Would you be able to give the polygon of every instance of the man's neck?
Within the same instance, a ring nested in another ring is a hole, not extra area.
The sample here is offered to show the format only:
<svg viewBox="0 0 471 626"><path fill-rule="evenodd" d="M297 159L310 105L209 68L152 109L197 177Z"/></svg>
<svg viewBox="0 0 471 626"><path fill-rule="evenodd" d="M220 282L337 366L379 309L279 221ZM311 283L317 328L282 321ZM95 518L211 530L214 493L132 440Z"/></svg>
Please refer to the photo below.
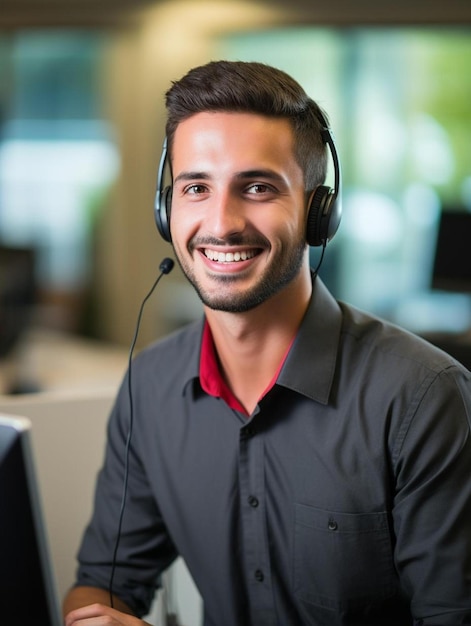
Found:
<svg viewBox="0 0 471 626"><path fill-rule="evenodd" d="M207 309L205 313L210 326L222 376L234 394L250 414L277 371L298 329L309 303L312 290L310 272L302 274L286 288L263 304L245 313L229 313Z"/></svg>

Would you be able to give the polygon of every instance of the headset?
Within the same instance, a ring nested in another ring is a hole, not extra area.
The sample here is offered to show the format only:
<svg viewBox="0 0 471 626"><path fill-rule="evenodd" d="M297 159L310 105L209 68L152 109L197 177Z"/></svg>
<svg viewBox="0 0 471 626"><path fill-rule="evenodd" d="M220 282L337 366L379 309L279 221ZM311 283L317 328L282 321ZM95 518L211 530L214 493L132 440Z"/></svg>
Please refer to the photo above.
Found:
<svg viewBox="0 0 471 626"><path fill-rule="evenodd" d="M342 187L341 167L332 131L328 126L324 117L319 113L318 115L322 125L321 134L324 143L328 146L334 166L334 188L324 185L319 185L314 192L311 199L308 213L306 239L310 246L325 246L334 236L340 224L342 213L342 199L341 195ZM163 239L168 242L172 241L170 229L170 218L172 198L172 186L164 186L164 173L168 158L167 151L167 137L163 143L157 178L157 186L154 205L154 217L159 232Z"/></svg>

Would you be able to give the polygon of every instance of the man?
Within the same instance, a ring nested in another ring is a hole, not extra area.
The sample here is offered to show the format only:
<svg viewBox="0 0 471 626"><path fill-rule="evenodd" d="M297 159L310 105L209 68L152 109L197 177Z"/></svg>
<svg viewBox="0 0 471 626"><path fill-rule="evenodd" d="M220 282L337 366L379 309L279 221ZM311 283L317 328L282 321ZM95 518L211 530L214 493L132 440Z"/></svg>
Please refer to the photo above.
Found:
<svg viewBox="0 0 471 626"><path fill-rule="evenodd" d="M204 319L141 352L132 365L134 425L129 457L128 492L113 583L114 609L107 607L113 550L120 509L130 405L127 385L123 385L111 417L105 466L99 478L94 516L82 542L77 585L65 600L66 626L109 624L135 626L146 613L160 573L182 554L204 600L204 626L442 625L471 623L471 374L453 359L410 334L333 299L308 263L312 201L325 178L327 137L322 112L295 81L278 70L255 63L217 62L193 70L169 89L167 135L173 182L168 204L169 233L179 264L204 303Z"/></svg>

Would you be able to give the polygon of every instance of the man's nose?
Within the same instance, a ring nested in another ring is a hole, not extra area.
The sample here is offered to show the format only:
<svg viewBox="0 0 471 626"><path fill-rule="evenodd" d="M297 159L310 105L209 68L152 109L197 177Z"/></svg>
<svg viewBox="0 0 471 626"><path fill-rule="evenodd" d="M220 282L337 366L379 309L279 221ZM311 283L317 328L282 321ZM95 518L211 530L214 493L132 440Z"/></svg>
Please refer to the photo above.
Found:
<svg viewBox="0 0 471 626"><path fill-rule="evenodd" d="M208 209L207 221L206 226L212 235L221 239L227 238L228 236L243 232L246 224L245 215L242 201L226 190L215 195Z"/></svg>

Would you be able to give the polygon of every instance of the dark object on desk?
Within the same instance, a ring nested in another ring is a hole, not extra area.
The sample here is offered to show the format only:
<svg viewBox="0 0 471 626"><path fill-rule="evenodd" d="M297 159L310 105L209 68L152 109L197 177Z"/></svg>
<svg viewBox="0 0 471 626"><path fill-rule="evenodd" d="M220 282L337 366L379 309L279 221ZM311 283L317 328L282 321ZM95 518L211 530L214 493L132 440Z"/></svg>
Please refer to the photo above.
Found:
<svg viewBox="0 0 471 626"><path fill-rule="evenodd" d="M14 348L22 335L30 324L36 299L35 258L35 254L32 248L9 247L4 245L0 245L0 359L8 355Z"/></svg>
<svg viewBox="0 0 471 626"><path fill-rule="evenodd" d="M471 257L469 246L471 239L471 213L464 208L454 207L445 207L441 214L435 250L431 286L434 290L471 295ZM471 371L471 319L470 322L470 330L464 333L438 332L425 334L423 337L455 358Z"/></svg>
<svg viewBox="0 0 471 626"><path fill-rule="evenodd" d="M441 214L436 245L432 277L432 289L458 293L471 293L471 256L470 252L471 230L471 213L463 209L445 209Z"/></svg>
<svg viewBox="0 0 471 626"><path fill-rule="evenodd" d="M459 334L449 333L443 333L438 332L434 333L421 334L426 340L448 353L471 371L471 332Z"/></svg>
<svg viewBox="0 0 471 626"><path fill-rule="evenodd" d="M12 394L34 393L40 390L35 380L32 380L28 372L23 371L17 355L15 349L31 324L37 299L36 266L36 255L34 249L29 247L12 247L0 244L0 361L14 362L16 371L14 377L5 388L5 393Z"/></svg>

